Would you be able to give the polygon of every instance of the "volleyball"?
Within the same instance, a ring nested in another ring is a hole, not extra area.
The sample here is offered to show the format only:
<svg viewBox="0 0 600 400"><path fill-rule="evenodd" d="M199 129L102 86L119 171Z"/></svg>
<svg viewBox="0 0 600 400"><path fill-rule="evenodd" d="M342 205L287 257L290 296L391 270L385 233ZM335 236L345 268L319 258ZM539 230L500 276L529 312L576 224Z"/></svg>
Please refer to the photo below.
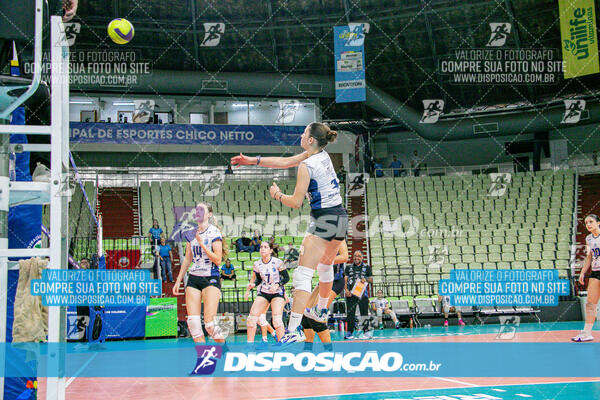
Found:
<svg viewBox="0 0 600 400"><path fill-rule="evenodd" d="M118 18L111 21L108 26L108 34L112 41L118 44L125 44L129 42L133 39L134 35L134 28L132 24L127 20L122 18Z"/></svg>

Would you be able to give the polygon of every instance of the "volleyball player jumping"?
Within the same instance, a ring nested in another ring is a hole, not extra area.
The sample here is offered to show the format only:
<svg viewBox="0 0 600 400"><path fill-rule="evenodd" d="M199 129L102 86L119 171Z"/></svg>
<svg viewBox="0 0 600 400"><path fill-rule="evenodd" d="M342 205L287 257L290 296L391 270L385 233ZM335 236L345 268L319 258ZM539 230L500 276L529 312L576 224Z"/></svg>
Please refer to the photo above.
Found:
<svg viewBox="0 0 600 400"><path fill-rule="evenodd" d="M270 187L270 194L272 198L291 208L300 208L307 193L310 199L311 211L311 222L300 249L299 265L295 270L293 275L294 299L287 332L281 340L283 344L305 341L305 337L300 324L304 310L311 292L311 284L315 269L319 274L319 295L317 305L309 312L319 319L327 315L327 306L334 278L333 263L342 240L344 240L348 227L348 217L345 209L342 205L339 182L328 154L324 149L328 143L335 141L337 133L324 124L315 122L306 127L301 137L301 147L306 151L293 157L248 157L241 154L231 159L231 165L257 165L270 168L289 168L298 166L296 187L292 195L285 195L275 183Z"/></svg>
<svg viewBox="0 0 600 400"><path fill-rule="evenodd" d="M199 203L195 211L195 218L198 225L197 229L187 235L185 257L173 288L173 295L178 296L179 287L189 267L189 276L185 290L188 329L195 343L205 342L201 319L201 303L204 303L204 323L207 333L217 342L224 342L226 333L221 330L214 320L221 295L219 268L223 258L227 258L227 249L220 230L215 221L211 204Z"/></svg>
<svg viewBox="0 0 600 400"><path fill-rule="evenodd" d="M247 293L257 286L258 294L254 301L250 310L250 314L247 319L247 342L253 343L259 319L271 305L273 326L279 339L284 335L283 310L286 302L284 296L284 286L289 280L289 275L285 266L282 260L273 256L273 250L272 243L263 241L260 246L261 259L254 263L252 275L250 282L247 287Z"/></svg>
<svg viewBox="0 0 600 400"><path fill-rule="evenodd" d="M596 320L597 310L597 305L600 297L600 219L596 214L590 214L584 219L587 230L591 233L586 238L587 255L579 277L579 284L585 285L585 276L590 267L592 272L588 283L587 292L587 299L585 307L586 315L584 330L576 336L572 338L572 341L579 342L593 341L592 330L594 324Z"/></svg>

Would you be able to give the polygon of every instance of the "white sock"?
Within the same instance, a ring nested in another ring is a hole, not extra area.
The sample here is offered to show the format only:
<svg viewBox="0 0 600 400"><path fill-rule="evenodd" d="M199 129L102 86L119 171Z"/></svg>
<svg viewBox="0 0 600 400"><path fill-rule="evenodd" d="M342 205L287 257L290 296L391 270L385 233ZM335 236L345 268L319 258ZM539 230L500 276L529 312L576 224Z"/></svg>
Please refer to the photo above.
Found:
<svg viewBox="0 0 600 400"><path fill-rule="evenodd" d="M318 299L318 301L317 305L319 310L322 309L326 309L329 299L328 297L324 298L322 298L319 294Z"/></svg>
<svg viewBox="0 0 600 400"><path fill-rule="evenodd" d="M301 313L297 313L292 311L290 314L288 327L288 331L292 332L295 331L300 324L301 323L302 315Z"/></svg>
<svg viewBox="0 0 600 400"><path fill-rule="evenodd" d="M262 336L263 341L269 340L268 339L268 337L266 336Z"/></svg>
<svg viewBox="0 0 600 400"><path fill-rule="evenodd" d="M594 323L585 323L585 326L583 331L589 336L591 336L591 334Z"/></svg>

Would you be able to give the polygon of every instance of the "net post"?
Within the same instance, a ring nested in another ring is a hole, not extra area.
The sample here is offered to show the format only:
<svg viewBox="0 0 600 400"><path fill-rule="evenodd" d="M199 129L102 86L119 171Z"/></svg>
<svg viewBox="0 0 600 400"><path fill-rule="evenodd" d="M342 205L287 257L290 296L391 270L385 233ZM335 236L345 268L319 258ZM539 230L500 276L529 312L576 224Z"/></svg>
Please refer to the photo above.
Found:
<svg viewBox="0 0 600 400"><path fill-rule="evenodd" d="M50 259L48 269L63 269L67 268L68 230L67 218L68 210L68 196L61 184L68 175L69 157L69 117L68 113L69 101L69 74L68 70L69 52L63 25L60 17L52 15L50 24L51 32L51 60L53 67L51 79L51 143L50 230L52 234L50 240ZM49 307L48 320L48 343L50 347L47 359L49 376L47 377L46 394L46 400L64 400L66 390L65 371L66 321L66 307L55 307Z"/></svg>

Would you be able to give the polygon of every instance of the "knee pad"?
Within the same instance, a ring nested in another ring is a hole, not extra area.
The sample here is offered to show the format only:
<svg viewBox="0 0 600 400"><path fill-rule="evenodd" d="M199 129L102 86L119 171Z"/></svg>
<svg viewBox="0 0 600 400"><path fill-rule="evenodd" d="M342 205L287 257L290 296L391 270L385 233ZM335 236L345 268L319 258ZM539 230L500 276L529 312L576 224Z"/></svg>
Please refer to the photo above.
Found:
<svg viewBox="0 0 600 400"><path fill-rule="evenodd" d="M381 317L382 315L383 317L383 309L379 308L377 308L377 316Z"/></svg>
<svg viewBox="0 0 600 400"><path fill-rule="evenodd" d="M300 290L305 291L309 293L312 291L312 278L315 271L309 268L302 266L298 266L295 270L293 274L293 286L295 290Z"/></svg>
<svg viewBox="0 0 600 400"><path fill-rule="evenodd" d="M588 301L586 304L585 308L586 310L586 316L592 315L596 318L596 314L597 304L594 304Z"/></svg>
<svg viewBox="0 0 600 400"><path fill-rule="evenodd" d="M214 320L210 322L205 322L205 326L208 333L213 339L225 339L225 335L220 326L216 325L215 324Z"/></svg>
<svg viewBox="0 0 600 400"><path fill-rule="evenodd" d="M258 325L262 327L268 325L267 319L266 318L266 314L261 314L258 318Z"/></svg>
<svg viewBox="0 0 600 400"><path fill-rule="evenodd" d="M212 336L214 332L215 326L215 324L214 319L213 321L207 322L205 320L205 327L209 335Z"/></svg>
<svg viewBox="0 0 600 400"><path fill-rule="evenodd" d="M188 328L190 333L193 338L198 338L204 336L204 334L202 328L201 319L199 315L193 315L187 317L187 322Z"/></svg>
<svg viewBox="0 0 600 400"><path fill-rule="evenodd" d="M282 318L282 314L277 314L272 316L273 326L276 329L280 327L284 327L283 319Z"/></svg>
<svg viewBox="0 0 600 400"><path fill-rule="evenodd" d="M259 322L259 317L249 315L246 321L247 327L252 328L256 328L257 324L258 320Z"/></svg>
<svg viewBox="0 0 600 400"><path fill-rule="evenodd" d="M334 275L333 266L331 263L330 265L326 264L318 264L317 269L319 277L319 282L321 282L328 283L333 281L334 279Z"/></svg>

